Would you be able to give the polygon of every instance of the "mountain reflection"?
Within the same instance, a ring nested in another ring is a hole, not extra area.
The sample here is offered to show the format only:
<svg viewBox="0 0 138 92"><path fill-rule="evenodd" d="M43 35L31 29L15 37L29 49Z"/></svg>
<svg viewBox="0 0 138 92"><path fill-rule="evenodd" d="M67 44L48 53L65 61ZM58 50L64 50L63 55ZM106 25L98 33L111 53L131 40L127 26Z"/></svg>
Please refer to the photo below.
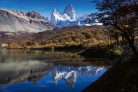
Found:
<svg viewBox="0 0 138 92"><path fill-rule="evenodd" d="M65 80L66 84L67 84L72 87L73 87L77 80L77 77L81 75L82 76L94 76L99 73L101 69L102 70L105 69L101 67L87 66L79 67L67 66L69 67L65 66L67 67L63 66L57 66L54 71L53 74L53 79L57 85L59 81L63 79Z"/></svg>
<svg viewBox="0 0 138 92"><path fill-rule="evenodd" d="M33 92L44 92L47 90L45 89L42 90L41 85L47 85L47 89L50 92L60 91L64 92L68 91L68 92L76 90L78 92L85 88L86 87L98 78L109 68L106 67L108 66L91 64L85 61L84 62L82 57L75 53L56 52L54 53L50 52L46 52L32 51L30 52L22 50L9 50L5 51L0 51L0 92L5 92L5 90L9 92L26 92L26 90L24 89L28 89L28 92L33 89ZM8 87L11 87L8 89L4 89ZM33 85L37 85L34 88ZM13 86L18 86L19 87L15 87ZM27 86L24 85L29 85ZM28 88L25 87L30 87Z"/></svg>

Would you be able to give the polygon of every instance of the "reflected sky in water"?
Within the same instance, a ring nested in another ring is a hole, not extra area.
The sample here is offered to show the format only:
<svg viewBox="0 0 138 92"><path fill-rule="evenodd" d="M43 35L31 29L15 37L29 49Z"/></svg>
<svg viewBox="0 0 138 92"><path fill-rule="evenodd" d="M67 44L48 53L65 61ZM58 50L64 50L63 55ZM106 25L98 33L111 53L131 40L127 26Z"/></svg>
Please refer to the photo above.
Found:
<svg viewBox="0 0 138 92"><path fill-rule="evenodd" d="M75 53L57 52L54 53L50 52L28 51L20 50L10 50L4 51L0 50L0 92L80 92L89 85L99 78L108 68L103 66L93 65L83 65L83 59L85 59ZM71 62L82 62L78 65L70 64L68 64L68 60ZM64 65L59 63L64 61Z"/></svg>

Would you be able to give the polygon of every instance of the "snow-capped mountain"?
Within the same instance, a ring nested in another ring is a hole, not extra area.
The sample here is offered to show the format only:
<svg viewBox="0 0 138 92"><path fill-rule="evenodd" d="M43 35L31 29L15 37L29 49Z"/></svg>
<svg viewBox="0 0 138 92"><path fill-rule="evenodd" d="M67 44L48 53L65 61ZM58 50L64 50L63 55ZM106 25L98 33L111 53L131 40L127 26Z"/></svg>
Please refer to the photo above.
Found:
<svg viewBox="0 0 138 92"><path fill-rule="evenodd" d="M51 23L49 23L49 21L38 13L33 11L27 13L20 11L15 11L3 9L0 9L0 32L39 32L53 29L53 27Z"/></svg>
<svg viewBox="0 0 138 92"><path fill-rule="evenodd" d="M77 24L77 16L75 10L72 5L68 5L65 9L63 13L58 12L56 9L54 9L51 15L51 21L55 26L60 27L68 26L72 26Z"/></svg>
<svg viewBox="0 0 138 92"><path fill-rule="evenodd" d="M63 14L69 16L70 18L70 20L75 21L77 18L75 10L72 5L68 5L65 9Z"/></svg>
<svg viewBox="0 0 138 92"><path fill-rule="evenodd" d="M100 22L94 18L96 17L93 15L86 15L82 17L77 18L77 14L75 10L72 5L68 5L65 9L63 13L59 12L55 9L53 11L51 15L51 23L52 23L57 27L64 27L68 26L66 27L71 26L91 26L100 25L104 25L102 23L98 23ZM90 20L95 20L93 21ZM92 22L89 22L90 21Z"/></svg>

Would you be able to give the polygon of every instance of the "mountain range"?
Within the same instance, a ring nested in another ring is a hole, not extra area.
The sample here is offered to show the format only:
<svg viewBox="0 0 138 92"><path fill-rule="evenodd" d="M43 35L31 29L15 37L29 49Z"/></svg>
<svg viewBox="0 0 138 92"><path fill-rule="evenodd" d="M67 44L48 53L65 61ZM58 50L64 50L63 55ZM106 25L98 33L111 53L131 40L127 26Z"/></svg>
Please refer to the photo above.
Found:
<svg viewBox="0 0 138 92"><path fill-rule="evenodd" d="M89 26L98 25L102 25L102 23L100 23L96 20L95 19L92 23L85 21L89 18L90 21L93 17L89 16L91 15L81 17L79 18L78 19L77 14L75 10L72 5L68 5L63 12L64 13L58 12L55 8L53 11L51 15L51 21L47 20L49 19L42 16L42 15L34 11L26 12L12 10L0 9L0 32L6 32L23 33L27 32L30 33L36 33L45 31L49 30L53 30L56 27L62 27L79 26Z"/></svg>

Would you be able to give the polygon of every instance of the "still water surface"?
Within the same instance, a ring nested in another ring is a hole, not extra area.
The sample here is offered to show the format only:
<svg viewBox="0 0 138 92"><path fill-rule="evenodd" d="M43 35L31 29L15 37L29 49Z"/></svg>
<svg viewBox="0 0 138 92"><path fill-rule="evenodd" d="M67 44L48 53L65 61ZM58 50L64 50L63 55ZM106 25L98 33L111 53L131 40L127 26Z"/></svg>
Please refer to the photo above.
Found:
<svg viewBox="0 0 138 92"><path fill-rule="evenodd" d="M92 62L93 61L88 61L84 58L80 56L76 53L58 52L44 52L38 51L18 50L0 50L0 92L80 92L96 80L107 71L108 67L100 64L100 65L91 64Z"/></svg>

